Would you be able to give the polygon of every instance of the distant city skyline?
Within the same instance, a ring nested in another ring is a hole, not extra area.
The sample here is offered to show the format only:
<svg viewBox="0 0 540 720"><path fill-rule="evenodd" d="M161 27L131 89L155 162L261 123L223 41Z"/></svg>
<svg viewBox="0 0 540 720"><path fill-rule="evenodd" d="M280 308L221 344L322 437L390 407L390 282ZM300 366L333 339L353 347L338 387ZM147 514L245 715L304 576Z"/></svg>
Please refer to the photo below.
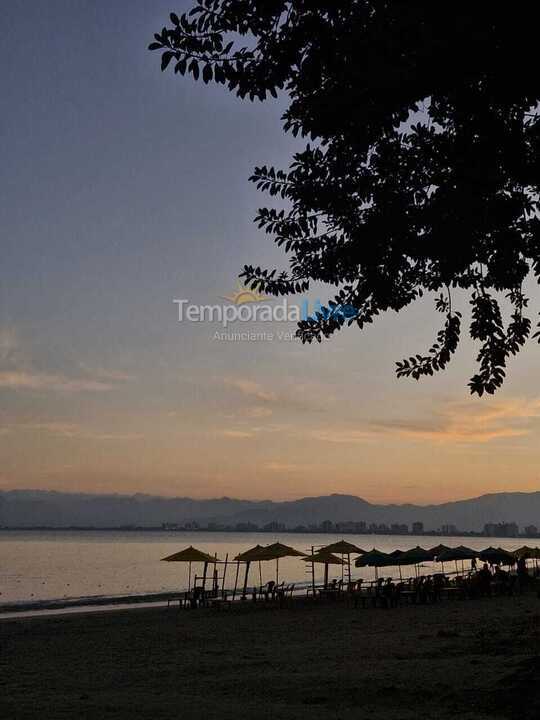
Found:
<svg viewBox="0 0 540 720"><path fill-rule="evenodd" d="M430 346L439 328L431 297L397 317L390 314L361 333L353 328L320 345L304 346L277 332L295 333L295 322L235 322L226 332L273 331L277 337L255 340L216 339L219 322L178 322L177 297L201 306L232 301L243 263L282 265L283 257L251 220L265 200L247 180L255 164L289 165L291 152L304 144L281 132L282 99L263 104L238 101L222 88L209 88L160 73L158 59L145 48L172 8L181 11L192 4L138 1L107 4L55 0L31 9L17 1L4 8L5 38L1 49L6 113L0 118L2 259L0 274L0 489L36 488L78 492L146 493L173 496L289 499L335 492L359 495L373 502L441 502L493 492L539 489L540 391L538 381L540 348L530 343L512 363L507 383L494 398L470 398L465 384L474 371L474 349L468 339L445 373L419 382L395 379L394 362ZM331 296L334 289L321 287L309 294L310 302ZM529 288L533 307L540 299L538 288ZM467 303L456 294L455 303L467 315Z"/></svg>

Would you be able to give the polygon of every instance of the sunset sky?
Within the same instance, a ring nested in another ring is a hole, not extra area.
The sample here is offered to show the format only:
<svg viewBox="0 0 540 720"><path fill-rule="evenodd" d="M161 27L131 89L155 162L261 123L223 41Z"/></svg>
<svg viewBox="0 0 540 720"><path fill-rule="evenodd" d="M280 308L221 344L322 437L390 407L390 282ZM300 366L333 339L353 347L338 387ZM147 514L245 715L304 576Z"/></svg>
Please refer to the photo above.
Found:
<svg viewBox="0 0 540 720"><path fill-rule="evenodd" d="M286 167L297 142L282 133L280 119L285 99L259 104L239 101L221 87L206 86L159 71L159 57L145 49L172 10L181 11L192 3L139 0L113 3L51 0L32 6L15 1L3 7L3 112L0 118L1 173L0 358L0 489L35 488L77 491L283 499L340 492L382 502L438 502L491 492L539 489L540 396L539 373L540 347L532 343L510 364L508 381L495 399L470 398L466 382L474 371L474 345L465 340L447 372L419 383L394 378L394 361L429 348L441 323L431 297L398 316L389 314L367 331L347 330L318 346L305 346L287 339L240 341L215 339L219 323L178 322L175 297L200 305L223 304L237 289L242 264L283 265L284 258L252 221L257 209L268 202L247 180L256 163ZM294 322L230 324L229 332L294 332ZM309 303L329 297L323 287L310 292ZM535 323L540 294L534 289L531 316ZM458 298L462 310L467 316L467 300ZM300 305L304 298L290 298L290 304Z"/></svg>

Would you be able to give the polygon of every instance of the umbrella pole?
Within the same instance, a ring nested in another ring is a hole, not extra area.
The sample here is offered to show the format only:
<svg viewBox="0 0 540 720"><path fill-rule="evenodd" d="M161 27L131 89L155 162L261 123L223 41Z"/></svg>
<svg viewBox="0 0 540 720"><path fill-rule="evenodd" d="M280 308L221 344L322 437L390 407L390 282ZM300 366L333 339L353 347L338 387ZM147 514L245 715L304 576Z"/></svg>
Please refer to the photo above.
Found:
<svg viewBox="0 0 540 720"><path fill-rule="evenodd" d="M236 566L236 571L234 588L233 593L233 600L234 600L237 590L239 573L240 563L240 561L237 561Z"/></svg>
<svg viewBox="0 0 540 720"><path fill-rule="evenodd" d="M401 582L402 580L402 572L401 565L398 565L400 580Z"/></svg>
<svg viewBox="0 0 540 720"><path fill-rule="evenodd" d="M328 584L328 563L325 563L324 580L324 585L325 589L327 588Z"/></svg>
<svg viewBox="0 0 540 720"><path fill-rule="evenodd" d="M245 598L247 591L247 586L249 569L250 565L250 561L247 561L246 564L245 576L244 581L243 591L243 595Z"/></svg>
<svg viewBox="0 0 540 720"><path fill-rule="evenodd" d="M262 576L262 569L261 562L259 559L259 578L261 587L263 585Z"/></svg>
<svg viewBox="0 0 540 720"><path fill-rule="evenodd" d="M276 558L276 587L279 583L279 558Z"/></svg>
<svg viewBox="0 0 540 720"><path fill-rule="evenodd" d="M225 560L224 569L222 580L222 593L224 592L225 588L225 583L226 575L228 564L228 554L227 552Z"/></svg>
<svg viewBox="0 0 540 720"><path fill-rule="evenodd" d="M316 563L312 562L312 589L314 595L315 593L315 564ZM311 554L313 557L314 551L314 546L311 546Z"/></svg>
<svg viewBox="0 0 540 720"><path fill-rule="evenodd" d="M189 562L188 579L188 592L192 591L191 590L191 561Z"/></svg>
<svg viewBox="0 0 540 720"><path fill-rule="evenodd" d="M208 566L208 562L205 562L204 564L203 575L203 579L202 577L203 582L203 586L202 587L204 593L205 588L207 573Z"/></svg>

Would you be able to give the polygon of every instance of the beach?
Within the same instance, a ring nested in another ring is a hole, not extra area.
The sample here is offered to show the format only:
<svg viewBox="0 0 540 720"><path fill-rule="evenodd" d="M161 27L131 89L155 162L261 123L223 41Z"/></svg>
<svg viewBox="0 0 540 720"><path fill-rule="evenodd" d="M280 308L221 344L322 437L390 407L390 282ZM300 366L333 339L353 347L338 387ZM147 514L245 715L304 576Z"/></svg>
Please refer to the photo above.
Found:
<svg viewBox="0 0 540 720"><path fill-rule="evenodd" d="M540 599L533 592L520 596L448 601L431 605L407 605L392 609L352 607L345 602L296 601L283 608L246 605L216 610L139 609L0 621L2 695L0 699L0 716L20 720L41 717L51 720L73 718L167 720L171 718L333 718L367 717L377 720L420 718L478 720L485 718L537 718L540 711L540 689L536 683L540 664Z"/></svg>

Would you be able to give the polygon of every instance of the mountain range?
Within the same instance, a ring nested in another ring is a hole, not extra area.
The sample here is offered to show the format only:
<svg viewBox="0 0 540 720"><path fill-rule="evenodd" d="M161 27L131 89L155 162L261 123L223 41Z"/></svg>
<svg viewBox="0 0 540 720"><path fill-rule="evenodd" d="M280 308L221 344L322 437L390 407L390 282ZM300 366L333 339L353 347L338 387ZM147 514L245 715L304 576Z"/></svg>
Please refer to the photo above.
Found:
<svg viewBox="0 0 540 720"><path fill-rule="evenodd" d="M210 522L228 525L250 522L262 526L271 522L281 523L289 527L317 525L326 520L333 522L361 522L383 524L423 522L425 530L436 530L450 523L463 531L481 531L485 523L515 522L522 528L528 525L540 526L540 492L511 492L488 494L474 498L440 504L423 505L405 504L374 504L356 496L336 494L279 502L267 500L255 501L227 498L210 499L172 498L147 495L86 494L36 490L0 491L0 527L116 527L125 526L156 527L168 522L181 524L194 521L204 525Z"/></svg>

